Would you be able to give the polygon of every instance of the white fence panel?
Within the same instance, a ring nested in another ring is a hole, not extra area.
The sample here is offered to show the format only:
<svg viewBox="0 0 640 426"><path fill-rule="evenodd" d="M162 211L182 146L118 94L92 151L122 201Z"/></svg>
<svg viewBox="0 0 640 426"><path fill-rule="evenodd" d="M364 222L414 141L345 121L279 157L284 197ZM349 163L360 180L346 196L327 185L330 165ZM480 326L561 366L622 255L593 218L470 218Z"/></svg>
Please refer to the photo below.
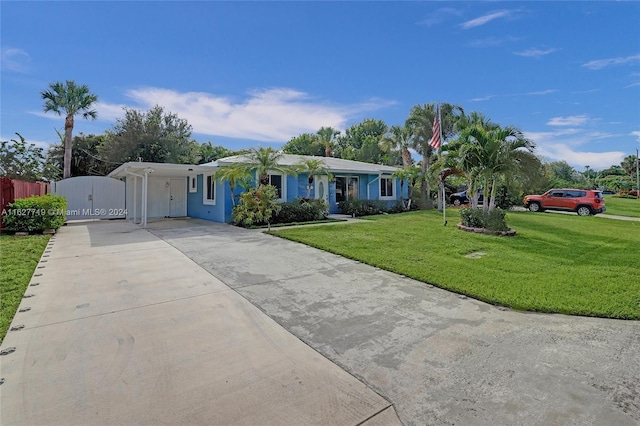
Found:
<svg viewBox="0 0 640 426"><path fill-rule="evenodd" d="M113 178L96 176L81 176L62 180L55 183L53 191L56 195L64 196L67 201L67 220L82 219L108 219L125 218L126 214L125 191L125 182Z"/></svg>

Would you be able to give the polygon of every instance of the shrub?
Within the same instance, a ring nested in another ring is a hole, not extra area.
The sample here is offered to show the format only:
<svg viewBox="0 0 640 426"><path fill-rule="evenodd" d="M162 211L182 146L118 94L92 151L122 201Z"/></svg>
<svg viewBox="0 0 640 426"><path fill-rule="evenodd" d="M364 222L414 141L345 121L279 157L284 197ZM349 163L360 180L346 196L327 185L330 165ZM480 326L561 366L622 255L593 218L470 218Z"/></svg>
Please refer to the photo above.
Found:
<svg viewBox="0 0 640 426"><path fill-rule="evenodd" d="M28 198L19 199L8 205L8 210L3 213L3 225L7 231L14 232L41 232L47 229L57 229L61 227L66 219L67 202L65 198L61 196L46 195L42 196L32 196Z"/></svg>
<svg viewBox="0 0 640 426"><path fill-rule="evenodd" d="M343 214L355 216L360 216L373 215L388 212L387 204L383 201L377 200L367 200L354 199L337 202Z"/></svg>
<svg viewBox="0 0 640 426"><path fill-rule="evenodd" d="M488 212L484 212L481 208L464 208L460 210L462 225L475 228L483 228L492 231L508 231L509 229L506 220L506 213L503 209L496 208Z"/></svg>
<svg viewBox="0 0 640 426"><path fill-rule="evenodd" d="M273 215L278 213L282 207L275 201L277 198L277 190L274 186L268 185L261 185L256 189L249 189L240 195L239 204L234 207L232 213L234 224L247 227L252 225L261 224L270 224Z"/></svg>
<svg viewBox="0 0 640 426"><path fill-rule="evenodd" d="M271 223L282 223L305 222L315 221L324 219L327 207L323 200L306 200L299 198L293 202L280 204L281 210L273 216Z"/></svg>

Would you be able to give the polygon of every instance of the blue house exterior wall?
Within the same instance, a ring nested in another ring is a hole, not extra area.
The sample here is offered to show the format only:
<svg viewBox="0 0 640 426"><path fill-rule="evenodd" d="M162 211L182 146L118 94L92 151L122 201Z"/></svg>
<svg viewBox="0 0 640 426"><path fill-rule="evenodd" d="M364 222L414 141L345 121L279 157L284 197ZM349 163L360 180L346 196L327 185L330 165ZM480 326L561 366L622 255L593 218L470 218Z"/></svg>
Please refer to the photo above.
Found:
<svg viewBox="0 0 640 426"><path fill-rule="evenodd" d="M197 175L197 192L187 192L187 216L224 223L232 223L232 214L233 204L231 198L231 191L227 182L216 182L216 205L203 204L204 175ZM351 176L359 178L358 190L360 199L380 200L380 180L378 175L360 174L338 174L338 176ZM291 175L286 177L286 202L291 202L300 197L307 197L308 174L300 174L296 176ZM336 181L329 181L329 212L332 214L341 213L336 201ZM386 200L387 206L391 206L399 201L401 188L400 180L396 178L394 189L395 196L393 200ZM404 185L401 196L405 198L408 197L408 187ZM315 198L315 184L311 184L311 198ZM236 195L240 195L245 189L236 187Z"/></svg>

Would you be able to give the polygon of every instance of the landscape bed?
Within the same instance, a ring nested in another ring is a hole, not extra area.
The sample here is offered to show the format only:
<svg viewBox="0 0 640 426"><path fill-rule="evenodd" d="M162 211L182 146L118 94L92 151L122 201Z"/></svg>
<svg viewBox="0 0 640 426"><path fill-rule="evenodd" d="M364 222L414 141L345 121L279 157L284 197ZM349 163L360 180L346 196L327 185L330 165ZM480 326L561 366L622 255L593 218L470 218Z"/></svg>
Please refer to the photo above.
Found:
<svg viewBox="0 0 640 426"><path fill-rule="evenodd" d="M443 226L441 214L435 211L424 211L371 217L370 222L338 227L328 226L277 230L270 234L303 243L490 303L520 310L627 319L640 319L640 260L637 249L640 245L640 222L542 213L512 212L508 214L508 225L517 231L517 236L507 238L459 231L456 227L456 210L451 210L448 227Z"/></svg>

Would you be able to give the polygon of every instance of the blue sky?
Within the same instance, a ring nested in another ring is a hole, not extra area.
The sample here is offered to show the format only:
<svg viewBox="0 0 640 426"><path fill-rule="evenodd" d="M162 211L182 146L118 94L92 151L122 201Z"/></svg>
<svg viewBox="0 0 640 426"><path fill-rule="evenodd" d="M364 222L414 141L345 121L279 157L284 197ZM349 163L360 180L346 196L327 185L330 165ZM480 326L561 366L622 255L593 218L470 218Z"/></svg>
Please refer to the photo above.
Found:
<svg viewBox="0 0 640 426"><path fill-rule="evenodd" d="M196 139L236 149L254 146L280 146L294 136L328 126L343 129L366 118L383 119L388 125L403 124L414 104L442 101L459 104L467 111L480 111L501 125L515 125L537 144L537 154L551 161L564 160L580 171L587 165L598 170L618 163L640 145L640 2L13 2L1 1L1 139L8 140L17 132L41 147L59 141L54 129L62 129L64 119L42 111L40 92L53 82L71 79L88 86L99 97L97 121L76 120L75 133L101 133L113 126L125 107L147 110L157 104L189 121Z"/></svg>

